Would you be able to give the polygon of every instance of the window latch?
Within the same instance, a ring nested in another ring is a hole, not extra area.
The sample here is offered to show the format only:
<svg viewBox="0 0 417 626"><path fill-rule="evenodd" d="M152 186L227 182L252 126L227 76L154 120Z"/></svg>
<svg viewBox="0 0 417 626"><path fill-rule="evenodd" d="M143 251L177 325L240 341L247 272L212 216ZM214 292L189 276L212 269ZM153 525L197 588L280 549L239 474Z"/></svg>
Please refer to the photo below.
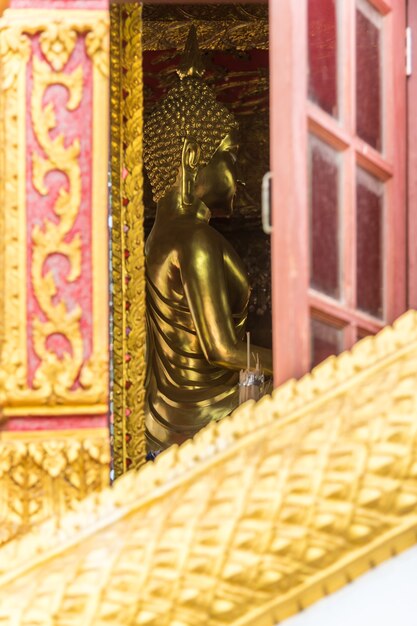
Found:
<svg viewBox="0 0 417 626"><path fill-rule="evenodd" d="M268 172L263 176L262 185L261 203L262 215L262 225L264 233L268 235L272 234L271 218L270 214L271 212L270 208L271 206L270 189L270 185L272 177L272 172Z"/></svg>

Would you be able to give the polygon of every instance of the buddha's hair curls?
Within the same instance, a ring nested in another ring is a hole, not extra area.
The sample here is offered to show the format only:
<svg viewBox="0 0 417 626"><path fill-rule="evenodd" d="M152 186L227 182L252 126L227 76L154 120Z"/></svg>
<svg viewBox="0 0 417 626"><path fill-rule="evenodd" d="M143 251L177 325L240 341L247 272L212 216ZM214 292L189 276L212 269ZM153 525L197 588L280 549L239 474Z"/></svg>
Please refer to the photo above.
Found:
<svg viewBox="0 0 417 626"><path fill-rule="evenodd" d="M182 149L184 140L191 137L199 143L201 150L200 165L204 166L209 162L224 137L238 126L234 116L220 103L216 100L214 92L198 77L186 77L170 90L167 95L150 114L144 125L144 162L150 181L155 201L159 201L175 183L181 162Z"/></svg>

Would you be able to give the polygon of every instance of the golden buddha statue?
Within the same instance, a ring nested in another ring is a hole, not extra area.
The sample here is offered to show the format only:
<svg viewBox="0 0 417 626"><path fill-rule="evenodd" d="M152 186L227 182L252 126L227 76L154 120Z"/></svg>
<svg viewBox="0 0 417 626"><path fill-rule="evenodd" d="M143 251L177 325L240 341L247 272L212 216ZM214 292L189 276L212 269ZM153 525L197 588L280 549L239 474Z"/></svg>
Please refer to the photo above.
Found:
<svg viewBox="0 0 417 626"><path fill-rule="evenodd" d="M148 448L155 451L190 438L211 420L219 420L229 414L238 404L239 371L246 367L245 328L250 288L243 263L226 239L208 224L211 216L231 213L237 182L238 125L231 113L217 101L213 92L202 80L204 70L198 48L195 28L191 27L179 73L180 80L150 115L144 126L144 160L157 206L156 218L145 247L147 294L148 369L145 418ZM272 355L269 349L252 346L252 350L257 353L265 373L272 374Z"/></svg>

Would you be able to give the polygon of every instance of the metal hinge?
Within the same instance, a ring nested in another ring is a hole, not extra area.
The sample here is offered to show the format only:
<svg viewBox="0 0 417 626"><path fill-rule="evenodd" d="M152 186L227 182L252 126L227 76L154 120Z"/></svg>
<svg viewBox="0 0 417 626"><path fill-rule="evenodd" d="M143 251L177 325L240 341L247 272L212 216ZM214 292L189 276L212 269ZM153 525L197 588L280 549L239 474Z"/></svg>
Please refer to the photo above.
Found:
<svg viewBox="0 0 417 626"><path fill-rule="evenodd" d="M406 30L406 76L408 77L412 75L412 32L411 27L407 27Z"/></svg>

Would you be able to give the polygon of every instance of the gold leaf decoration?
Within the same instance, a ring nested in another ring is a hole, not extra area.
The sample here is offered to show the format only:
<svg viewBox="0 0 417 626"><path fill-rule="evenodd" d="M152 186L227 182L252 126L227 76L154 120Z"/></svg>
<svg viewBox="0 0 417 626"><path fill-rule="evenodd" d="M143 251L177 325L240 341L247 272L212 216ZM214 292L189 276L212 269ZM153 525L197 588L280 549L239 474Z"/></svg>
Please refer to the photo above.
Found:
<svg viewBox="0 0 417 626"><path fill-rule="evenodd" d="M108 77L109 73L109 27L107 21L99 21L96 27L87 34L85 43L87 52L88 54L103 76Z"/></svg>
<svg viewBox="0 0 417 626"><path fill-rule="evenodd" d="M114 288L113 313L113 347L114 369L113 400L114 430L114 464L116 477L131 467L138 467L145 462L144 412L146 363L145 356L145 299L143 207L142 152L142 126L143 120L141 38L141 7L137 5L112 8L111 44L112 48L111 112L112 182L112 267ZM122 127L120 120L123 115L127 121ZM123 169L126 173L125 177L120 176ZM126 93L126 98L121 97L122 92Z"/></svg>
<svg viewBox="0 0 417 626"><path fill-rule="evenodd" d="M90 493L104 489L109 483L109 445L108 434L105 429L96 429L95 431L83 430L59 432L5 433L0 437L0 479L1 483L0 496L0 546L52 516L58 526L62 517L67 511L75 510L77 504Z"/></svg>
<svg viewBox="0 0 417 626"><path fill-rule="evenodd" d="M46 27L40 35L40 44L42 52L55 71L60 72L64 67L68 61L74 49L77 39L77 33L70 25L63 21L55 22L51 21Z"/></svg>
<svg viewBox="0 0 417 626"><path fill-rule="evenodd" d="M26 184L26 169L21 147L22 136L21 129L25 121L25 113L20 106L22 95L22 83L25 79L26 64L30 56L31 47L29 38L20 28L0 21L0 77L1 81L0 96L1 139L0 148L0 235L0 275L0 324L2 329L0 333L0 407L6 403L11 393L18 393L26 387L25 366L25 344L21 336L21 291L24 284L26 268L21 262L21 251L26 249L26 243L22 239L19 201Z"/></svg>
<svg viewBox="0 0 417 626"><path fill-rule="evenodd" d="M146 373L145 343L146 339L145 304L145 270L143 217L144 213L143 200L142 146L143 128L143 98L139 87L142 83L141 32L141 5L126 6L127 17L124 24L124 37L127 44L124 50L123 64L126 69L126 87L127 95L125 105L128 114L124 135L126 148L124 165L127 171L122 193L128 201L126 208L125 221L127 226L126 239L126 249L128 253L125 264L125 270L128 281L126 287L126 300L129 304L126 314L126 353L130 357L127 362L125 382L131 382L127 389L126 401L129 414L126 418L129 437L126 447L127 458L131 461L133 467L140 467L145 461L146 452L144 430L145 381Z"/></svg>
<svg viewBox="0 0 417 626"><path fill-rule="evenodd" d="M14 86L17 76L28 60L30 56L30 43L29 38L18 29L14 28L10 29L0 28L0 57L2 60L1 77L2 81L1 84L4 91L8 90Z"/></svg>

